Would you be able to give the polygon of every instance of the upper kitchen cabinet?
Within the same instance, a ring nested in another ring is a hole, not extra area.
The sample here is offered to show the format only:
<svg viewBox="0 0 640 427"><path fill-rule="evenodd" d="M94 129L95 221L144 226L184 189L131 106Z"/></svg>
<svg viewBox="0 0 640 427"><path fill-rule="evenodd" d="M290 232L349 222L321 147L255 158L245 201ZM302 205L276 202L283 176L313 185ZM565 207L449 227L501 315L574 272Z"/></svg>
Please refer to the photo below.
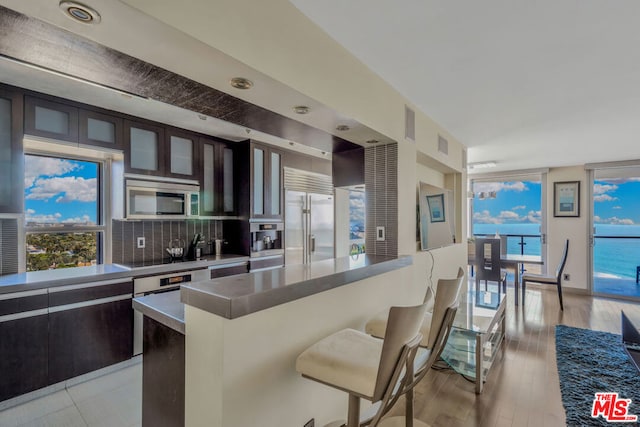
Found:
<svg viewBox="0 0 640 427"><path fill-rule="evenodd" d="M236 176L239 169L236 165L239 157L230 144L225 143L206 138L201 138L201 175L200 179L202 196L201 200L201 216L228 216L238 214Z"/></svg>
<svg viewBox="0 0 640 427"><path fill-rule="evenodd" d="M22 142L23 134L23 98L19 93L0 87L0 213L22 213L22 197L24 193L23 174Z"/></svg>
<svg viewBox="0 0 640 427"><path fill-rule="evenodd" d="M199 156L199 150L198 137L189 132L174 128L167 128L165 133L166 135L166 151L168 154L166 157L165 176L177 178L196 179L199 174L199 168L196 161Z"/></svg>
<svg viewBox="0 0 640 427"><path fill-rule="evenodd" d="M24 128L25 134L48 138L58 140L78 143L78 133L79 111L77 107L65 104L29 96L25 96L25 107Z"/></svg>
<svg viewBox="0 0 640 427"><path fill-rule="evenodd" d="M162 176L165 172L165 162L163 146L165 142L165 132L163 127L144 122L135 122L128 120L124 120L125 171L128 173Z"/></svg>
<svg viewBox="0 0 640 427"><path fill-rule="evenodd" d="M119 150L123 150L123 121L121 118L94 111L81 109L79 112L79 143L83 144Z"/></svg>
<svg viewBox="0 0 640 427"><path fill-rule="evenodd" d="M264 145L252 143L251 146L251 217L265 219L282 220L282 152Z"/></svg>

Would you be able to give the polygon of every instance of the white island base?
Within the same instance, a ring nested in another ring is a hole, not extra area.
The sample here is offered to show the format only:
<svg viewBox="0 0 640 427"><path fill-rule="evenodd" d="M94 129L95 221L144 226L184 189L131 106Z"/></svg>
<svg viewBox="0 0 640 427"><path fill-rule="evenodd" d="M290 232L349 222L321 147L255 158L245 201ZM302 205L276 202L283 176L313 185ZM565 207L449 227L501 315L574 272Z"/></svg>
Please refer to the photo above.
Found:
<svg viewBox="0 0 640 427"><path fill-rule="evenodd" d="M368 319L378 312L394 305L410 305L421 301L424 289L414 289L413 268L401 268L236 318L228 319L185 304L186 346L186 364L185 419L187 427L301 427L314 417L316 426L322 426L337 419L345 419L347 412L347 393L301 377L295 370L295 360L302 351L325 336L347 327L361 330Z"/></svg>

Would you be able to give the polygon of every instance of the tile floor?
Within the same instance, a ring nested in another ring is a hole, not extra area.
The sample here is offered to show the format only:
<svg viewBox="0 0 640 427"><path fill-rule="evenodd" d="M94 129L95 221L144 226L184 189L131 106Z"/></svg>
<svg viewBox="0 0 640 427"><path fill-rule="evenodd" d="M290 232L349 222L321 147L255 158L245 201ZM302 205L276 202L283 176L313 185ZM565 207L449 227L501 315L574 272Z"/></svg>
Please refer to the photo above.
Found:
<svg viewBox="0 0 640 427"><path fill-rule="evenodd" d="M142 363L137 363L118 371L74 385L48 395L5 410L0 412L0 426L5 427L87 427L132 427L141 425L142 377Z"/></svg>

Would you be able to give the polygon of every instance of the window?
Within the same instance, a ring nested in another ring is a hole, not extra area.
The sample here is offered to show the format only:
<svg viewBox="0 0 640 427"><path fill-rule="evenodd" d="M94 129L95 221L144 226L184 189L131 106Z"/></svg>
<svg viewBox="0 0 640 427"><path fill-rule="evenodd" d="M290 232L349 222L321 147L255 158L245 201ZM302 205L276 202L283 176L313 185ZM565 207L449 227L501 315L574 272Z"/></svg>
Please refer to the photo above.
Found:
<svg viewBox="0 0 640 427"><path fill-rule="evenodd" d="M101 181L102 163L94 161L39 155L25 155L25 213L26 257L27 271L74 267L92 265L102 262L102 243L104 232L104 225L101 213Z"/></svg>
<svg viewBox="0 0 640 427"><path fill-rule="evenodd" d="M526 179L516 180L498 179L494 180L472 181L473 202L472 225L472 231L474 235L499 235L507 239L506 253L513 254L522 254L541 255L542 247L541 231L542 217L542 192L541 179L536 177L523 177Z"/></svg>
<svg viewBox="0 0 640 427"><path fill-rule="evenodd" d="M350 255L365 253L365 192L360 190L349 190L349 215L350 237Z"/></svg>

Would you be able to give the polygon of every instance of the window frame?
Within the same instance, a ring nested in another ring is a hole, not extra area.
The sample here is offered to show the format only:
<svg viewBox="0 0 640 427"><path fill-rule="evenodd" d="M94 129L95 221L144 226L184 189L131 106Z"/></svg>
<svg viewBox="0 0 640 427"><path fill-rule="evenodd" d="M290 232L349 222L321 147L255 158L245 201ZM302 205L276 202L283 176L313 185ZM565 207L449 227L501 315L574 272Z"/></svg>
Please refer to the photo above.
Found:
<svg viewBox="0 0 640 427"><path fill-rule="evenodd" d="M55 223L48 226L29 226L25 216L21 239L24 246L24 268L26 272L27 262L27 236L34 234L55 234L96 232L96 265L111 263L111 246L106 234L111 233L110 198L111 191L110 184L112 160L109 153L80 149L81 154L73 154L64 149L58 150L51 150L29 149L25 148L24 156L34 156L54 158L65 160L89 162L97 164L97 200L96 225L66 224ZM26 190L23 185L23 198ZM73 149L78 152L77 147Z"/></svg>

